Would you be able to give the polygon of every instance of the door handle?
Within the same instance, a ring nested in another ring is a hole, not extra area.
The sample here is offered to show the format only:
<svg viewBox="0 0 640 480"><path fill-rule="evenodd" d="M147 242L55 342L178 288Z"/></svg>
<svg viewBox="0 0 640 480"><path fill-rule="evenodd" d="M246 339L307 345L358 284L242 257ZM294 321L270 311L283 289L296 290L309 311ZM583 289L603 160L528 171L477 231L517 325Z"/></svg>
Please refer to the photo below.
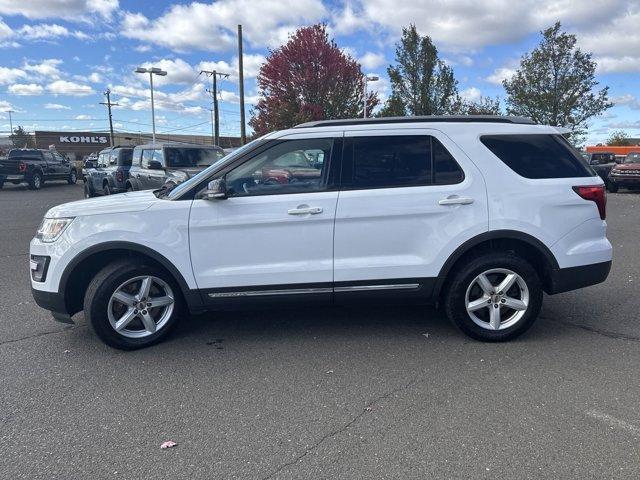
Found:
<svg viewBox="0 0 640 480"><path fill-rule="evenodd" d="M466 197L460 197L456 195L452 195L438 201L438 205L468 205L473 203L474 199Z"/></svg>
<svg viewBox="0 0 640 480"><path fill-rule="evenodd" d="M290 209L288 210L288 214L291 215L309 215L307 214L313 215L322 213L323 209L320 207L313 207L299 206L298 208Z"/></svg>

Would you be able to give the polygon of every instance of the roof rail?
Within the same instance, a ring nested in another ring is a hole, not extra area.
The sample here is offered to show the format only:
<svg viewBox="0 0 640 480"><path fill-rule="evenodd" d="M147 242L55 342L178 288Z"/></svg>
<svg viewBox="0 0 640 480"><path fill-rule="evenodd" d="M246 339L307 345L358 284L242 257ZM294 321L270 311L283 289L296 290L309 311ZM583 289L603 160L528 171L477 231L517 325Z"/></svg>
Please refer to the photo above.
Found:
<svg viewBox="0 0 640 480"><path fill-rule="evenodd" d="M532 125L536 123L528 117L510 116L484 115L449 115L437 116L418 116L390 117L347 119L324 120L308 122L297 125L292 128L305 128L327 126L340 126L357 125L380 124L415 123L438 122L465 123L500 123L523 124Z"/></svg>

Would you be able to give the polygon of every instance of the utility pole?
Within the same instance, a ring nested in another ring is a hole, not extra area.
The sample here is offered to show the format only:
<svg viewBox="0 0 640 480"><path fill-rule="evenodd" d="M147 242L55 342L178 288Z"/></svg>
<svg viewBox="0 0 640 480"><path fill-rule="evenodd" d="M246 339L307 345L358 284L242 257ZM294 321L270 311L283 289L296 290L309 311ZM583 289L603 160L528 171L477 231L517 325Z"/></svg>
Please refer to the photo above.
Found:
<svg viewBox="0 0 640 480"><path fill-rule="evenodd" d="M215 145L215 134L214 130L215 126L214 117L214 108L210 109L211 119L211 128L212 144Z"/></svg>
<svg viewBox="0 0 640 480"><path fill-rule="evenodd" d="M11 114L15 111L11 110L8 110L7 113L9 114L10 130L10 135L13 135L14 133L12 123L12 118Z"/></svg>
<svg viewBox="0 0 640 480"><path fill-rule="evenodd" d="M217 93L217 81L218 75L221 79L224 78L228 78L229 74L217 72L216 70L210 71L204 70L199 73L201 74L203 73L212 77L212 89L210 92L213 98L214 116L214 135L213 139L214 145L218 145L219 141L219 113Z"/></svg>
<svg viewBox="0 0 640 480"><path fill-rule="evenodd" d="M110 130L110 146L113 147L114 145L114 135L112 119L112 114L111 107L120 105L117 103L111 103L110 98L110 93L112 92L108 88L104 93L107 99L107 102L100 102L101 105L106 105L108 109L108 113Z"/></svg>
<svg viewBox="0 0 640 480"><path fill-rule="evenodd" d="M245 115L244 88L243 61L243 50L242 29L242 25L238 24L238 57L239 79L240 114L240 122L241 144L243 146L246 142Z"/></svg>

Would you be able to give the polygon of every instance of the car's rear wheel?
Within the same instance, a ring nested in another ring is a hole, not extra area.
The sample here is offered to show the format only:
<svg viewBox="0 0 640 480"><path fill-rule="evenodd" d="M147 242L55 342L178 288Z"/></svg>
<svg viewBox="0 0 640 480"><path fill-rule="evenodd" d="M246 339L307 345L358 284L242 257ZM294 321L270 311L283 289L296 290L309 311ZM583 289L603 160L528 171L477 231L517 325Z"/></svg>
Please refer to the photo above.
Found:
<svg viewBox="0 0 640 480"><path fill-rule="evenodd" d="M44 182L43 183L43 178L41 173L39 172L34 172L31 177L29 181L29 188L33 190L39 190L42 186Z"/></svg>
<svg viewBox="0 0 640 480"><path fill-rule="evenodd" d="M103 195L111 195L111 189L108 183L105 183L103 187Z"/></svg>
<svg viewBox="0 0 640 480"><path fill-rule="evenodd" d="M175 324L181 309L180 292L172 277L163 270L154 266L124 261L108 265L94 277L87 290L84 301L84 314L88 322L99 338L112 347L125 350L141 348L157 343L167 335Z"/></svg>
<svg viewBox="0 0 640 480"><path fill-rule="evenodd" d="M490 253L481 256L463 265L454 272L453 278L446 291L444 304L446 313L452 322L465 333L475 339L486 341L504 341L512 339L525 332L537 318L542 304L543 290L538 274L526 260L514 254Z"/></svg>
<svg viewBox="0 0 640 480"><path fill-rule="evenodd" d="M88 183L86 182L85 181L84 188L84 197L87 198L92 198L94 195L90 188Z"/></svg>
<svg viewBox="0 0 640 480"><path fill-rule="evenodd" d="M77 180L77 173L75 169L72 169L70 172L68 180L68 182L71 186L72 185L76 184Z"/></svg>

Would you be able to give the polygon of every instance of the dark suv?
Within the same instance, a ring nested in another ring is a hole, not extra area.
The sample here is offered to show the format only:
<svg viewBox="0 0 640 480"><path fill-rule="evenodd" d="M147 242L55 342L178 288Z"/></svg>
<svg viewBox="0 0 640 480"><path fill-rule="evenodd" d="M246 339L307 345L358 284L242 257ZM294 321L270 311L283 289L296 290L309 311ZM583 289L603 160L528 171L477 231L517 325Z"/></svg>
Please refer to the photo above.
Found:
<svg viewBox="0 0 640 480"><path fill-rule="evenodd" d="M4 184L5 180L14 184L28 183L30 188L34 190L40 189L45 181L56 180L63 180L71 184L75 184L77 180L77 172L75 164L71 163L66 157L55 151L40 149L14 149L9 151L8 156L0 161L0 189Z"/></svg>
<svg viewBox="0 0 640 480"><path fill-rule="evenodd" d="M85 163L84 175L85 179L85 197L87 198L99 195L108 195L126 191L126 187L132 162L133 147L121 147L117 146L105 149L99 152L97 159L93 161L89 160Z"/></svg>
<svg viewBox="0 0 640 480"><path fill-rule="evenodd" d="M221 147L176 143L156 143L136 146L133 152L132 164L128 181L126 186L127 190L138 190L159 189L167 183L176 185L188 179L224 157L225 153Z"/></svg>
<svg viewBox="0 0 640 480"><path fill-rule="evenodd" d="M635 190L640 189L640 151L638 152L630 152L625 158L623 163L615 166L611 171L609 175L610 192L617 192L619 188L623 188L623 187Z"/></svg>

